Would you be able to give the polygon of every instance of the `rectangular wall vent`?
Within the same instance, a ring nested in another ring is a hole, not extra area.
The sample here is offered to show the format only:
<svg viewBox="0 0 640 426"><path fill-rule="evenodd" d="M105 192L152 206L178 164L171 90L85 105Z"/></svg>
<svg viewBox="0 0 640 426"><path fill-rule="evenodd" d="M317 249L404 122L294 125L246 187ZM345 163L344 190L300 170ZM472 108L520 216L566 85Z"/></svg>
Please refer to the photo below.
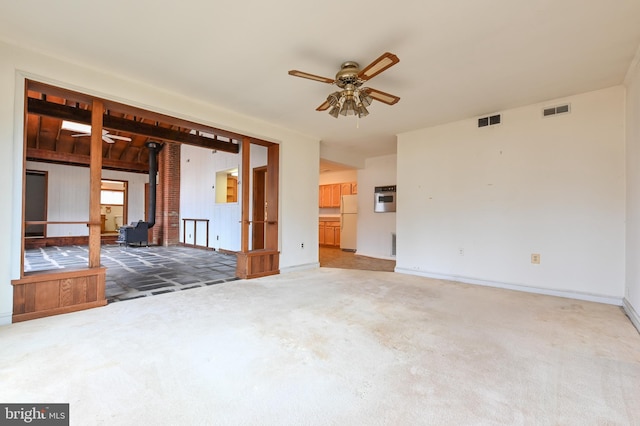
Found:
<svg viewBox="0 0 640 426"><path fill-rule="evenodd" d="M478 128L483 127L500 124L501 122L501 114L498 114L490 116L482 117L478 119Z"/></svg>
<svg viewBox="0 0 640 426"><path fill-rule="evenodd" d="M396 233L392 233L391 246L391 256L396 256Z"/></svg>
<svg viewBox="0 0 640 426"><path fill-rule="evenodd" d="M552 107L544 108L543 111L543 117L546 117L560 114L569 113L570 111L570 104L563 104L565 105L561 105Z"/></svg>

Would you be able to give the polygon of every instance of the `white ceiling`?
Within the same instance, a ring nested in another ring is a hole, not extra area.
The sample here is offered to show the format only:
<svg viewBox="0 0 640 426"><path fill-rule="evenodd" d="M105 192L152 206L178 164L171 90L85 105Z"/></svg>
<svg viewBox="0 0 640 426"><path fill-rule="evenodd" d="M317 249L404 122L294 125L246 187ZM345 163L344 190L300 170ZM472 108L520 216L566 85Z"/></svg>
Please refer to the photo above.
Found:
<svg viewBox="0 0 640 426"><path fill-rule="evenodd" d="M320 138L323 144L359 151L366 157L395 153L398 133L606 87L622 83L640 43L640 0L587 1L583 0L399 0L328 0L313 3L299 0L236 0L159 2L155 0L113 0L98 4L84 0L48 1L34 0L2 1L0 8L0 39L148 83ZM335 88L326 84L287 75L291 68L333 79L343 61L354 60L364 66L386 51L396 54L401 62L368 82L368 86L402 97L394 107L374 101L367 118L341 117L337 119L315 110Z"/></svg>

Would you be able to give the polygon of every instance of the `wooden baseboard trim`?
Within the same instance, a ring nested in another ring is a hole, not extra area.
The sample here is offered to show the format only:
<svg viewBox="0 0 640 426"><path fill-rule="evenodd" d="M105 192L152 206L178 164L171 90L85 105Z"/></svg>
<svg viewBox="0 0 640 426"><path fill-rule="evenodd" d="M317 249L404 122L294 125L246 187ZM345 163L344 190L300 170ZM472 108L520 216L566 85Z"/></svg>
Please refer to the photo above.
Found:
<svg viewBox="0 0 640 426"><path fill-rule="evenodd" d="M98 301L75 305L67 307L62 308L58 308L36 312L21 314L14 314L12 317L12 321L13 323L36 319L56 315L68 313L104 306L108 303L105 299L101 301Z"/></svg>

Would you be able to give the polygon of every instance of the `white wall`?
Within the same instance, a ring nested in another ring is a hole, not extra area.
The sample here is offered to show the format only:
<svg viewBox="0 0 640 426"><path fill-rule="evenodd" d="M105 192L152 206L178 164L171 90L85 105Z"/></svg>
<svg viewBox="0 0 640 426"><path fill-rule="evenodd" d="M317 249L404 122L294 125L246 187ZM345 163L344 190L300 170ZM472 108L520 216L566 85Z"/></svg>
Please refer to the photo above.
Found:
<svg viewBox="0 0 640 426"><path fill-rule="evenodd" d="M280 272L294 271L299 269L319 267L318 212L318 178L320 155L319 157L319 144L312 149L306 150L306 158L298 157L294 150L280 148L280 186L295 184L297 190L288 192L286 196L281 191L279 202L279 226L282 231L286 231L288 237L280 239L281 253L287 252L289 257L286 263L280 262ZM310 173L310 168L314 169L315 173Z"/></svg>
<svg viewBox="0 0 640 426"><path fill-rule="evenodd" d="M28 161L27 166L28 170L48 171L47 210L47 221L89 221L89 169L84 167L73 167L61 165ZM64 236L88 236L88 226L81 224L74 225L47 225L47 236L51 237Z"/></svg>
<svg viewBox="0 0 640 426"><path fill-rule="evenodd" d="M319 185L331 184L347 182L357 182L357 170L349 170L330 172L325 172L320 174L319 179Z"/></svg>
<svg viewBox="0 0 640 426"><path fill-rule="evenodd" d="M472 119L398 135L398 238L396 271L484 284L519 288L584 298L619 304L624 293L624 235L625 231L624 156L624 88L620 86L572 97L504 111L503 124L477 129L477 120ZM571 102L571 114L542 118L542 107ZM533 265L530 259L532 253L541 254L541 264Z"/></svg>
<svg viewBox="0 0 640 426"><path fill-rule="evenodd" d="M634 63L631 67L627 76L626 83L627 88L626 99L626 216L627 223L626 232L626 282L625 309L636 326L640 331L640 199L640 65L638 61L640 54L640 49Z"/></svg>
<svg viewBox="0 0 640 426"><path fill-rule="evenodd" d="M322 159L335 163L352 167L356 169L363 168L365 160L361 154L350 149L346 149L337 145L328 145L325 143L320 143L320 155Z"/></svg>
<svg viewBox="0 0 640 426"><path fill-rule="evenodd" d="M217 203L218 196L217 192L219 187L223 185L226 192L226 176L221 180L216 179L216 172L239 168L241 155L186 145L181 145L180 209L181 221L185 218L192 219L209 219L209 232L208 247L218 249L237 251L241 249L241 195L243 183L240 177L238 183L238 202L230 203ZM189 244L195 243L201 246L207 246L206 229L205 221L186 221L186 228L180 227L180 240ZM250 169L267 165L267 148L256 144L251 144L250 163ZM250 170L250 185L253 177ZM240 168L238 176L243 176ZM250 218L252 213L250 204ZM252 199L252 193L248 199Z"/></svg>
<svg viewBox="0 0 640 426"><path fill-rule="evenodd" d="M89 167L77 167L39 162L27 161L27 170L48 171L47 212L47 221L89 221ZM148 175L133 173L102 170L102 178L125 181L129 182L128 189L128 221L144 220L144 185L148 180ZM88 226L81 224L75 225L47 225L47 237L70 236L88 236Z"/></svg>
<svg viewBox="0 0 640 426"><path fill-rule="evenodd" d="M218 249L239 250L240 246L240 203L216 203L216 172L238 167L239 155L181 144L180 210L181 221L180 240L189 244L193 244L196 237L195 243L201 246L207 246L206 226L204 222L197 222L187 221L186 226L187 235L185 239L182 219L209 219L209 236L208 247ZM223 183L226 191L226 176ZM197 232L194 232L194 226L197 226Z"/></svg>
<svg viewBox="0 0 640 426"><path fill-rule="evenodd" d="M207 125L279 143L281 159L280 164L280 244L281 248L280 265L283 271L317 264L317 238L317 193L308 189L316 187L318 181L319 143L317 139L227 110L223 108L184 97L172 91L170 87L160 88L105 73L98 69L69 62L0 42L0 141L3 154L0 158L0 180L9 191L0 192L0 204L8 207L0 210L0 219L10 231L10 237L0 240L0 324L11 322L12 288L10 281L20 277L22 199L24 90L24 77L88 94ZM309 243L303 251L297 247L301 238Z"/></svg>
<svg viewBox="0 0 640 426"><path fill-rule="evenodd" d="M374 213L374 191L376 186L383 186L396 185L397 155L388 155L366 159L364 169L358 170L358 209L357 254L372 257L386 259L395 259L391 252L392 242L392 234L396 232L396 212ZM398 197L402 196L399 191Z"/></svg>

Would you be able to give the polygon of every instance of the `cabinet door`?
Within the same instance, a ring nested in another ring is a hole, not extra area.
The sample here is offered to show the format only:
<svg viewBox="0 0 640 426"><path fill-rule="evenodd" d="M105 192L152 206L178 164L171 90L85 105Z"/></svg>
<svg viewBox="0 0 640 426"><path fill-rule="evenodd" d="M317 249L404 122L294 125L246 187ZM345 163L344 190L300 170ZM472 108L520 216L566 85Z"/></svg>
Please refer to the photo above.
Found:
<svg viewBox="0 0 640 426"><path fill-rule="evenodd" d="M341 186L341 195L351 195L352 193L352 184L350 183L342 183Z"/></svg>
<svg viewBox="0 0 640 426"><path fill-rule="evenodd" d="M332 207L332 199L333 201L332 192L332 185L323 185L320 187L321 193L321 202L320 207Z"/></svg>
<svg viewBox="0 0 640 426"><path fill-rule="evenodd" d="M351 194L357 194L358 192L358 186L357 182L353 182L352 184L351 182Z"/></svg>
<svg viewBox="0 0 640 426"><path fill-rule="evenodd" d="M341 201L341 184L334 184L329 186L331 186L331 202L330 206L333 207L340 207Z"/></svg>
<svg viewBox="0 0 640 426"><path fill-rule="evenodd" d="M320 245L324 245L325 243L325 227L323 223L321 222L320 221L319 230L319 243Z"/></svg>
<svg viewBox="0 0 640 426"><path fill-rule="evenodd" d="M325 245L329 245L331 246L335 245L335 229L333 226L325 225L325 229L324 236L325 234L324 243Z"/></svg>
<svg viewBox="0 0 640 426"><path fill-rule="evenodd" d="M340 226L336 226L334 229L334 244L335 246L340 247L340 236L341 228Z"/></svg>

